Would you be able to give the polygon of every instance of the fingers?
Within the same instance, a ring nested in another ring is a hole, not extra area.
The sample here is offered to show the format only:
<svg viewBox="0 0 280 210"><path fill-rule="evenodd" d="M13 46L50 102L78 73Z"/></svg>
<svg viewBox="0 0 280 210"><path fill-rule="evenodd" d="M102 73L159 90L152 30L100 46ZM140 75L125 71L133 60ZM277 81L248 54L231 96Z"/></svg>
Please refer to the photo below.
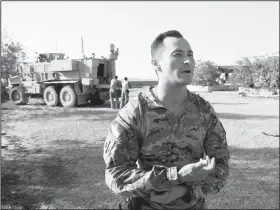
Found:
<svg viewBox="0 0 280 210"><path fill-rule="evenodd" d="M207 164L207 165L210 164L210 159L208 155L206 156Z"/></svg>
<svg viewBox="0 0 280 210"><path fill-rule="evenodd" d="M210 159L208 155L205 158L205 159L200 158L199 162L195 163L194 165L194 169L199 169L203 168L207 170L211 170L215 168L215 159L214 157Z"/></svg>
<svg viewBox="0 0 280 210"><path fill-rule="evenodd" d="M210 159L209 158L207 155L206 160L207 158L207 163L208 163L206 167L202 168L209 171L210 171L214 170L215 166L215 158L214 157Z"/></svg>
<svg viewBox="0 0 280 210"><path fill-rule="evenodd" d="M182 167L178 172L178 179L182 182L192 182L203 181L215 168L215 159L214 157L210 159L207 155L205 159L200 158L199 162L188 164Z"/></svg>
<svg viewBox="0 0 280 210"><path fill-rule="evenodd" d="M200 158L199 162L198 162L194 164L194 169L198 170L199 169L203 168L203 167L207 166L207 160L202 160L204 159Z"/></svg>
<svg viewBox="0 0 280 210"><path fill-rule="evenodd" d="M205 160L201 158L200 159L201 164L206 165L207 165L207 160Z"/></svg>
<svg viewBox="0 0 280 210"><path fill-rule="evenodd" d="M212 170L215 168L215 160L214 156L211 160L209 166L211 171Z"/></svg>

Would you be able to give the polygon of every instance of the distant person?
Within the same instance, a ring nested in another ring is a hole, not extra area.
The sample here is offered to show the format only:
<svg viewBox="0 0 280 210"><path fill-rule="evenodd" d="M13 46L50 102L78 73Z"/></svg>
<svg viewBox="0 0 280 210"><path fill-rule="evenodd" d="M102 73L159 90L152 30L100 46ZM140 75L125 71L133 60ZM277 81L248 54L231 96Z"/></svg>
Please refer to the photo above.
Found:
<svg viewBox="0 0 280 210"><path fill-rule="evenodd" d="M115 78L111 80L110 87L110 92L109 90L110 96L110 100L111 108L116 109L120 108L120 103L119 99L121 96L122 84L120 80L118 80L118 76L115 76Z"/></svg>
<svg viewBox="0 0 280 210"><path fill-rule="evenodd" d="M43 54L39 54L38 58L39 62L50 62L47 57L47 55Z"/></svg>
<svg viewBox="0 0 280 210"><path fill-rule="evenodd" d="M210 103L201 97L189 91L187 87L192 81L195 64L192 48L187 40L178 31L173 30L157 35L151 46L152 63L158 78L158 85L150 87L128 102L126 106L120 110L116 118L112 123L104 144L103 158L106 165L105 176L105 182L112 192L128 198L120 203L120 208L125 209L206 209L206 196L219 193L225 184L229 174L229 152L225 130Z"/></svg>
<svg viewBox="0 0 280 210"><path fill-rule="evenodd" d="M129 82L127 77L124 77L124 79L122 83L122 87L121 100L121 108L122 108L128 103L129 99L129 89L133 88L132 87L130 82Z"/></svg>

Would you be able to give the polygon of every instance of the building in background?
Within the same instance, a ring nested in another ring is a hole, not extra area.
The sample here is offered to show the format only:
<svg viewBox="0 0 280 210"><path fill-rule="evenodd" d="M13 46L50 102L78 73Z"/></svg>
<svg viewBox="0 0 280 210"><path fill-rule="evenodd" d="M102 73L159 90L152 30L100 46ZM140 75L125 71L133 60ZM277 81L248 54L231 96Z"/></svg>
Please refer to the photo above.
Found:
<svg viewBox="0 0 280 210"><path fill-rule="evenodd" d="M219 76L220 83L229 83L230 76L234 70L235 68L235 66L231 65L225 65L223 66L217 66L217 71L221 73L220 78Z"/></svg>

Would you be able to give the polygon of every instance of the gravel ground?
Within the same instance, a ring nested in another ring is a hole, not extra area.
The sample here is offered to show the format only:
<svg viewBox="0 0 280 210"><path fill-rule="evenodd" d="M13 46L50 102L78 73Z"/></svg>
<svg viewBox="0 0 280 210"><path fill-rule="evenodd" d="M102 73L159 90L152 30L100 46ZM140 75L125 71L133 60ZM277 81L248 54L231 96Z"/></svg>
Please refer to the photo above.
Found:
<svg viewBox="0 0 280 210"><path fill-rule="evenodd" d="M16 106L9 102L2 103L1 113L1 194L2 208L18 208L22 209L45 208L114 208L120 197L111 193L104 182L104 163L102 157L102 148L109 124L115 117L118 111L110 109L108 102L101 106L81 106L76 108L48 107L39 99L32 99L28 105L22 106ZM268 135L279 135L279 99L271 98L255 98L239 97L237 92L214 92L210 93L200 92L199 94L212 103L226 130L231 153L231 173L228 184L222 192L215 196L210 196L208 200L209 208L238 208L279 208L279 138ZM131 97L137 94L141 89L133 89ZM264 136L263 132L270 134Z"/></svg>

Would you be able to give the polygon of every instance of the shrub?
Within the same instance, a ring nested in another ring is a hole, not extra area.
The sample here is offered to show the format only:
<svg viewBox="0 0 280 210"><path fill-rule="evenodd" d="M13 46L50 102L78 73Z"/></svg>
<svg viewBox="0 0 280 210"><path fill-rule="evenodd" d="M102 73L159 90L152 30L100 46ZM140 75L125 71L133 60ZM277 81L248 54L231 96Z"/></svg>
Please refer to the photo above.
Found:
<svg viewBox="0 0 280 210"><path fill-rule="evenodd" d="M268 89L273 90L279 89L280 87L279 69L279 56L275 56L271 57L268 57L266 60L266 64L269 70L269 82Z"/></svg>
<svg viewBox="0 0 280 210"><path fill-rule="evenodd" d="M239 61L236 63L236 67L231 76L231 82L235 85L240 85L245 87L258 88L266 89L270 90L274 90L278 89L280 85L279 80L279 56L274 56L272 57L257 59L252 62L251 63L249 59L244 59Z"/></svg>
<svg viewBox="0 0 280 210"><path fill-rule="evenodd" d="M220 74L217 70L217 68L215 64L213 62L209 61L206 61L198 60L194 71L193 80L193 84L197 85L201 85L205 86L207 85L211 86L217 84L216 80L220 75Z"/></svg>
<svg viewBox="0 0 280 210"><path fill-rule="evenodd" d="M230 79L231 83L237 86L253 87L254 85L252 73L252 65L248 58L247 60L245 57L245 59L238 61L237 60L236 66L230 77Z"/></svg>

